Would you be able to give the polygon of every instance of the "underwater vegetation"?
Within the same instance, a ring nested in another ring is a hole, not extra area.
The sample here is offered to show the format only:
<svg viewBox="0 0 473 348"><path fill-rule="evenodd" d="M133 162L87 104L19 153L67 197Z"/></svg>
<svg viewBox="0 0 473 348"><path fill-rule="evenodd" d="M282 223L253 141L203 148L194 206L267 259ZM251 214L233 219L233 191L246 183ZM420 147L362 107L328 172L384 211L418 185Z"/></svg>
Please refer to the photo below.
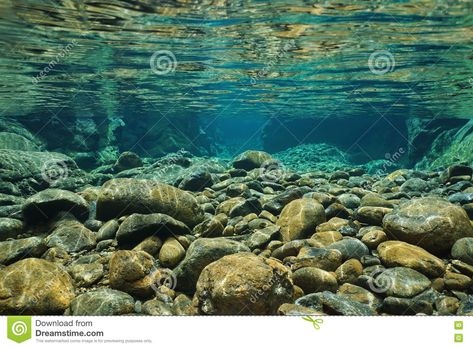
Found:
<svg viewBox="0 0 473 348"><path fill-rule="evenodd" d="M0 314L129 315L472 315L473 305L473 19L468 1L251 1L171 1L5 0L0 3L0 212Z"/></svg>

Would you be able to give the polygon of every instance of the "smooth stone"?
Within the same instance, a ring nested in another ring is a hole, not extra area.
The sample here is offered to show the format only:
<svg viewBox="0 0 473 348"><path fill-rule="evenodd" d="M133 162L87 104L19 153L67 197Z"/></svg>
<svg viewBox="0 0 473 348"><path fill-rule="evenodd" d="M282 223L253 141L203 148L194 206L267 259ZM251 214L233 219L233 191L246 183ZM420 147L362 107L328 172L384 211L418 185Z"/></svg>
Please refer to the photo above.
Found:
<svg viewBox="0 0 473 348"><path fill-rule="evenodd" d="M112 219L103 224L101 227L98 231L96 237L97 242L104 240L110 239L114 239L118 230L119 226L118 220Z"/></svg>
<svg viewBox="0 0 473 348"><path fill-rule="evenodd" d="M292 277L294 284L298 286L306 293L311 293L324 291L326 290L334 292L337 290L338 286L336 278L331 273L318 268L312 267L303 267L293 272Z"/></svg>
<svg viewBox="0 0 473 348"><path fill-rule="evenodd" d="M333 250L324 248L310 247L302 247L297 256L298 257L287 263L291 264L291 269L295 271L296 270L303 267L313 267L322 269L329 272L334 271L341 265L342 261L342 254L337 250Z"/></svg>
<svg viewBox="0 0 473 348"><path fill-rule="evenodd" d="M456 259L460 260L471 265L473 265L473 238L471 237L467 237L457 240L453 245L451 251L452 256Z"/></svg>
<svg viewBox="0 0 473 348"><path fill-rule="evenodd" d="M277 224L281 229L280 233L283 241L290 241L307 237L313 234L317 225L325 222L325 214L323 206L314 199L303 198L301 199L297 199L292 201L284 207L277 222Z"/></svg>
<svg viewBox="0 0 473 348"><path fill-rule="evenodd" d="M339 241L343 239L343 235L340 232L336 231L327 231L325 232L318 232L312 235L311 238L312 239L318 242L319 242L325 246L327 246L335 242Z"/></svg>
<svg viewBox="0 0 473 348"><path fill-rule="evenodd" d="M78 252L84 250L89 250L95 248L96 242L95 233L92 232L80 223L72 220L65 221L61 221L59 225L53 231L50 235L46 237L44 241L49 248L56 247L60 247L69 252Z"/></svg>
<svg viewBox="0 0 473 348"><path fill-rule="evenodd" d="M243 242L252 250L256 248L261 248L267 245L271 240L275 239L279 234L280 228L275 225L270 225L267 227L254 231L247 240Z"/></svg>
<svg viewBox="0 0 473 348"><path fill-rule="evenodd" d="M318 296L323 307L323 312L328 314L335 315L358 316L364 316L375 315L376 313L371 307L365 304L355 301L349 299L343 296L337 295L327 291L315 294Z"/></svg>
<svg viewBox="0 0 473 348"><path fill-rule="evenodd" d="M359 302L366 305L375 310L377 309L381 302L381 301L376 295L369 291L359 286L353 284L347 283L342 284L337 291L337 295L341 296L350 300L353 301Z"/></svg>
<svg viewBox="0 0 473 348"><path fill-rule="evenodd" d="M180 189L192 191L197 192L202 191L206 187L212 187L213 183L212 175L207 171L203 169L199 169L191 173L187 176L183 178L183 179L179 184Z"/></svg>
<svg viewBox="0 0 473 348"><path fill-rule="evenodd" d="M403 267L387 268L380 276L387 283L386 292L387 296L408 298L417 295L428 288L431 284L430 280L422 274L412 269Z"/></svg>
<svg viewBox="0 0 473 348"><path fill-rule="evenodd" d="M363 256L369 254L369 250L367 246L356 238L347 237L339 241L332 244L327 247L329 249L334 249L340 251L344 260L351 259L359 259Z"/></svg>
<svg viewBox="0 0 473 348"><path fill-rule="evenodd" d="M162 266L168 268L173 268L185 257L186 253L185 249L180 242L173 237L168 237L170 238L166 239L159 252L159 260Z"/></svg>
<svg viewBox="0 0 473 348"><path fill-rule="evenodd" d="M0 218L0 241L3 241L9 238L15 238L23 232L23 222L20 220L9 218Z"/></svg>
<svg viewBox="0 0 473 348"><path fill-rule="evenodd" d="M261 168L264 164L269 162L274 161L270 154L262 151L249 150L242 153L233 159L232 164L234 168L239 169L249 170L257 168Z"/></svg>
<svg viewBox="0 0 473 348"><path fill-rule="evenodd" d="M186 256L174 270L173 275L176 279L176 290L191 294L195 291L195 287L200 274L205 267L211 263L227 255L243 252L249 252L250 250L247 246L240 242L228 239L223 237L217 238L200 238L191 243L186 253Z"/></svg>
<svg viewBox="0 0 473 348"><path fill-rule="evenodd" d="M422 248L400 241L386 241L378 246L377 250L380 258L387 267L405 267L413 269L422 273L430 277L438 277L444 274L446 267L442 260L431 254Z"/></svg>
<svg viewBox="0 0 473 348"><path fill-rule="evenodd" d="M23 258L28 257L40 257L47 249L41 237L31 237L29 238L19 239L0 242L0 264L7 265L15 262Z"/></svg>
<svg viewBox="0 0 473 348"><path fill-rule="evenodd" d="M293 316L318 316L325 315L324 313L317 311L313 309L309 308L299 305L288 303L286 303L281 305L278 309L277 313L278 315Z"/></svg>
<svg viewBox="0 0 473 348"><path fill-rule="evenodd" d="M203 211L194 196L187 192L166 184L153 180L122 178L108 180L102 187L99 193L97 200L96 213L99 220L106 221L118 217L135 213L143 214L158 213L166 214L182 222L191 228L203 221L204 217Z"/></svg>
<svg viewBox="0 0 473 348"><path fill-rule="evenodd" d="M361 262L356 259L350 259L346 261L335 270L335 273L338 284L351 283L355 283L358 277L362 274L363 268Z"/></svg>
<svg viewBox="0 0 473 348"><path fill-rule="evenodd" d="M119 172L130 169L141 167L143 166L143 162L141 158L135 153L130 151L126 151L122 153L121 153L114 166L114 168L115 172Z"/></svg>
<svg viewBox="0 0 473 348"><path fill-rule="evenodd" d="M135 244L152 235L162 236L179 234L180 235L190 233L190 229L182 222L175 219L168 215L159 213L155 213L151 214L133 214L127 217L121 224L117 232L116 237L119 244Z"/></svg>
<svg viewBox="0 0 473 348"><path fill-rule="evenodd" d="M379 246L378 245L386 241L387 240L387 236L385 232L381 230L377 229L379 230L373 230L369 231L365 234L362 236L361 241L371 249L375 249Z"/></svg>
<svg viewBox="0 0 473 348"><path fill-rule="evenodd" d="M88 287L96 283L103 277L104 273L104 268L102 264L94 262L96 263L84 264L75 264L69 267L69 273L74 280L76 286L81 287Z"/></svg>
<svg viewBox="0 0 473 348"><path fill-rule="evenodd" d="M444 276L444 280L445 286L448 290L451 290L464 291L470 288L473 283L472 278L462 274L459 274L447 271Z"/></svg>
<svg viewBox="0 0 473 348"><path fill-rule="evenodd" d="M129 314L134 312L135 305L135 301L132 296L124 292L112 289L104 288L98 289L84 293L78 296L72 301L68 310L68 314L76 316L108 316Z"/></svg>
<svg viewBox="0 0 473 348"><path fill-rule="evenodd" d="M174 315L172 308L172 305L156 299L152 299L143 303L142 310L143 314L157 316L170 316Z"/></svg>
<svg viewBox="0 0 473 348"><path fill-rule="evenodd" d="M71 278L67 272L61 267L51 262L45 260L33 258L28 258L17 262L6 267L0 270L0 314L5 315L22 314L20 315L61 314L66 310L75 296L73 283Z"/></svg>
<svg viewBox="0 0 473 348"><path fill-rule="evenodd" d="M194 300L200 314L225 315L253 315L276 314L278 309L282 304L291 302L293 298L293 285L290 275L290 271L278 261L257 256L251 253L239 253L225 256L205 267L198 280Z"/></svg>
<svg viewBox="0 0 473 348"><path fill-rule="evenodd" d="M383 218L393 210L391 208L379 207L368 206L364 206L357 209L356 213L356 217L360 222L369 224L377 226L381 226L383 222Z"/></svg>
<svg viewBox="0 0 473 348"><path fill-rule="evenodd" d="M152 256L156 258L159 254L159 252L163 244L163 243L159 237L155 236L151 236L146 238L133 248L132 250L137 251L142 251L146 252Z"/></svg>
<svg viewBox="0 0 473 348"><path fill-rule="evenodd" d="M26 200L22 207L23 217L27 223L34 224L42 221L46 221L56 216L58 212L65 211L70 213L81 221L85 221L89 215L89 205L86 200L77 194L69 191L58 189L47 189L37 193Z"/></svg>
<svg viewBox="0 0 473 348"><path fill-rule="evenodd" d="M383 221L383 229L394 238L423 248L430 252L434 253L443 254L450 251L450 249L457 240L464 237L473 237L473 228L466 213L462 208L442 199L429 197L431 198L421 198L415 199L402 203L390 213L386 215Z"/></svg>
<svg viewBox="0 0 473 348"><path fill-rule="evenodd" d="M154 260L152 256L145 252L141 251L120 250L113 253L110 259L109 266L109 273L110 287L119 290L123 291L140 298L148 298L155 294L156 289L163 276L160 270L154 268Z"/></svg>

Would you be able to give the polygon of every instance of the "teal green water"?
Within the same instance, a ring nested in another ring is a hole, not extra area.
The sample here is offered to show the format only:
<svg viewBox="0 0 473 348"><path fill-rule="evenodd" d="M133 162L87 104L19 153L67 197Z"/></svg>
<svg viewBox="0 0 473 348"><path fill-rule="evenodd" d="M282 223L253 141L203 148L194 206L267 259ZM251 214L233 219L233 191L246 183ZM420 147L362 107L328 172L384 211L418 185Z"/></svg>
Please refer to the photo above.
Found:
<svg viewBox="0 0 473 348"><path fill-rule="evenodd" d="M4 115L22 116L47 109L55 113L64 108L71 108L75 114L118 114L132 104L135 108L169 115L248 116L278 114L287 117L363 116L367 113L422 117L451 117L470 118L472 109L473 45L473 28L472 3L467 1L353 1L340 3L328 1L106 1L2 1L0 8L1 55L0 68L2 79L0 102ZM171 51L177 62L170 73L158 76L150 68L150 57L158 50ZM386 74L373 74L369 68L370 55L378 51L390 51L387 64L392 66ZM30 82L53 61L58 62L38 83Z"/></svg>

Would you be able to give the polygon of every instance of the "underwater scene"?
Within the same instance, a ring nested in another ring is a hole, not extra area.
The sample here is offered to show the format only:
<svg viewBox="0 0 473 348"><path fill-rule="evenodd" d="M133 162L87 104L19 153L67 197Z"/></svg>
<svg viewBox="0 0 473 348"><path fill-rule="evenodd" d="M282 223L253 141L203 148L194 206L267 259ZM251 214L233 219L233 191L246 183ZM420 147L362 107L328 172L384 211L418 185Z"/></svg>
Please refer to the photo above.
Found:
<svg viewBox="0 0 473 348"><path fill-rule="evenodd" d="M467 0L327 1L286 0L276 1L238 0L1 0L0 11L0 315L359 315L473 315L473 2Z"/></svg>

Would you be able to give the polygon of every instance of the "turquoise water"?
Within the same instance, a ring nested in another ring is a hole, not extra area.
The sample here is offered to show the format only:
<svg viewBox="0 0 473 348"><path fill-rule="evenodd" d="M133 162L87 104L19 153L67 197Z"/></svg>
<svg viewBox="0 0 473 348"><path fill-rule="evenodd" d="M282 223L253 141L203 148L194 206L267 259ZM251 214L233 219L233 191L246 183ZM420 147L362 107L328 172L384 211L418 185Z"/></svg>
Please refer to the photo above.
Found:
<svg viewBox="0 0 473 348"><path fill-rule="evenodd" d="M111 146L114 153L131 149L145 156L155 157L183 148L197 154L232 156L251 147L275 152L320 139L340 147L349 152L368 153L362 161L383 158L383 154L413 144L404 123L406 119L445 120L471 118L473 83L473 4L468 1L270 1L29 1L2 1L0 8L0 70L3 78L0 88L1 116L19 120L34 134L42 138L45 148L71 154L78 152L97 153ZM363 151L359 150L357 140L376 131L376 127L389 128L389 133L380 132L381 138L389 141L376 151L376 138L362 144ZM289 128L286 134L267 132L278 127ZM161 141L156 129L171 128ZM58 130L65 135L61 142L51 134ZM68 138L79 136L78 144L67 144ZM339 129L352 129L352 134L338 134ZM157 150L156 142L169 144Z"/></svg>

